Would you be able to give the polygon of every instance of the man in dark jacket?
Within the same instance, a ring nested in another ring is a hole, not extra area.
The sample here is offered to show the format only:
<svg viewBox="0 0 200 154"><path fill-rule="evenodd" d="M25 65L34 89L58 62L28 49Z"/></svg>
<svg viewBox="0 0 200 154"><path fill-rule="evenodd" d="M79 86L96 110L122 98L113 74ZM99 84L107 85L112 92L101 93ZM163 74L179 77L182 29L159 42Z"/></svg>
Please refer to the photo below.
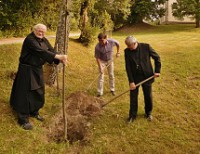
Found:
<svg viewBox="0 0 200 154"><path fill-rule="evenodd" d="M39 109L43 107L44 103L44 88L43 71L42 66L46 63L44 62L59 64L57 63L61 62L66 65L67 61L67 55L58 55L54 50L48 41L44 36L46 30L46 26L42 24L38 24L33 27L33 32L28 35L24 40L19 61L19 65L17 74L13 84L10 100L10 103L13 109L17 112L18 118L18 122L24 129L28 130L32 129L32 125L29 122L29 115L35 118L38 120L42 121L45 119L39 115Z"/></svg>
<svg viewBox="0 0 200 154"><path fill-rule="evenodd" d="M129 82L130 90L130 108L128 122L132 122L136 119L138 108L138 95L139 87L136 87L136 84L152 76L157 77L161 76L160 75L161 63L160 58L159 56L149 44L136 42L138 41L132 36L128 36L125 41L125 45L126 43L127 47L125 50L125 60L126 70ZM152 93L152 84L154 81L154 77L153 79L143 84L142 83L143 95L144 93L145 110L146 118L151 121L152 117L151 113L153 108ZM155 66L154 71L151 62L151 57L154 61Z"/></svg>

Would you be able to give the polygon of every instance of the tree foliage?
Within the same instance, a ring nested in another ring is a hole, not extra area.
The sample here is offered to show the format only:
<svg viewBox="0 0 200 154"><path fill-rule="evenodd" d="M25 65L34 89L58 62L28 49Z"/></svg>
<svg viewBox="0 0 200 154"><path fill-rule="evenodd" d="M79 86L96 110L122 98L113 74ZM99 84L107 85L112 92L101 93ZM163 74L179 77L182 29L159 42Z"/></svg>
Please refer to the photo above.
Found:
<svg viewBox="0 0 200 154"><path fill-rule="evenodd" d="M109 26L104 24L107 23L108 23L115 29L122 27L126 22L128 17L131 12L130 13L130 8L133 3L132 0L98 0L95 4L94 8L96 11L95 18L96 16L95 21L97 21L100 25L100 27L107 26ZM102 18L106 17L107 21L105 21L105 23L98 19L99 17ZM109 14L109 18L108 16Z"/></svg>
<svg viewBox="0 0 200 154"><path fill-rule="evenodd" d="M130 13L131 0L74 0L73 3L75 9L72 10L72 11L77 19L79 19L78 26L81 32L81 34L79 40L87 44L93 40L94 40L94 35L96 35L97 31L101 31L106 32L111 31L118 28L122 26L126 23L127 18Z"/></svg>
<svg viewBox="0 0 200 154"><path fill-rule="evenodd" d="M30 32L32 25L37 24L35 23L41 22L47 25L49 28L54 29L56 28L58 17L58 1L54 0L39 0L41 1L35 0L1 0L0 3L0 30L3 31L8 31L13 32L13 35L23 35L23 33Z"/></svg>
<svg viewBox="0 0 200 154"><path fill-rule="evenodd" d="M153 0L155 1L149 0L135 0L135 4L134 2L131 8L131 15L129 17L128 22L132 24L133 23L139 23L143 22L144 19L151 20L158 19L164 15L165 13L165 9L161 6L168 0Z"/></svg>
<svg viewBox="0 0 200 154"><path fill-rule="evenodd" d="M200 21L200 0L177 0L177 2L173 3L172 7L173 11L173 15L178 18L183 19L184 16L189 16L195 19L196 21L196 27L200 27L199 23Z"/></svg>
<svg viewBox="0 0 200 154"><path fill-rule="evenodd" d="M73 0L70 9L69 7L71 30L78 29L81 31L80 40L82 42L89 42L93 40L94 36L98 30L101 31L108 32L119 28L127 24L131 24L143 22L143 20L151 20L158 19L165 14L165 10L162 5L168 0ZM16 35L18 36L29 33L33 25L40 22L44 23L49 28L52 30L56 30L58 25L59 19L60 5L62 5L62 0L0 0L0 31L5 33L5 35L7 30L11 35ZM196 27L199 27L200 11L200 0L177 0L177 2L173 4L173 15L179 18L183 18L185 16L190 16L196 19Z"/></svg>

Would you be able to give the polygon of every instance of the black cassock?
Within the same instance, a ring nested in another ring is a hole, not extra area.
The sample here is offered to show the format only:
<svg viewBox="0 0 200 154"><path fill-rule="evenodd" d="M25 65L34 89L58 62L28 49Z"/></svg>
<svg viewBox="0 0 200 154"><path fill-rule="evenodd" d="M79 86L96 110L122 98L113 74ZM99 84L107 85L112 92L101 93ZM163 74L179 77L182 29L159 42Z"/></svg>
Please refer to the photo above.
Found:
<svg viewBox="0 0 200 154"><path fill-rule="evenodd" d="M19 61L19 65L17 74L13 84L12 90L11 92L10 103L14 110L19 113L25 114L29 114L33 112L37 111L42 107L43 107L45 99L44 98L44 89L43 70L42 66L46 63L45 62L58 64L60 60L56 60L55 57L56 53L46 38L40 39L35 36L33 32L32 31L25 39L23 44Z"/></svg>

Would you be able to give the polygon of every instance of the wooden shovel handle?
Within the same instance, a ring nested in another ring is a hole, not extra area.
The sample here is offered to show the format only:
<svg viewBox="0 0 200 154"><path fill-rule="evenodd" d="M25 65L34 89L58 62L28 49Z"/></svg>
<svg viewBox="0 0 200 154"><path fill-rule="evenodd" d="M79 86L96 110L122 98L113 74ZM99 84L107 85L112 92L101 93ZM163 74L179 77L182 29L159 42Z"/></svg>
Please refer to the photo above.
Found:
<svg viewBox="0 0 200 154"><path fill-rule="evenodd" d="M103 107L110 103L116 99L120 97L126 93L130 91L130 89L129 89L124 92L116 96L110 100L108 101L104 104L101 106ZM136 87L137 87L150 80L154 78L154 76L152 76L142 81L137 84L136 83Z"/></svg>

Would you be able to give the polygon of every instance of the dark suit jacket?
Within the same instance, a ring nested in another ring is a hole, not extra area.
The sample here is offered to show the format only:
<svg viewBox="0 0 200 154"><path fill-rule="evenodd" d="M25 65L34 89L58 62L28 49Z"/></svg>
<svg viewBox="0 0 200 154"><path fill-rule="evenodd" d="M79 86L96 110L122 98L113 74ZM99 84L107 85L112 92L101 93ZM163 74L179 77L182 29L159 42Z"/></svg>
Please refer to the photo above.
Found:
<svg viewBox="0 0 200 154"><path fill-rule="evenodd" d="M161 64L160 57L150 45L145 43L138 43L138 46L140 54L140 65L144 73L145 78L147 78L153 75L155 73L153 72L160 73L161 68ZM137 68L136 64L137 66L136 62L133 57L133 52L135 51L132 51L128 48L126 48L125 51L125 60L126 70L129 82L130 83L135 82L135 80L137 77L136 68ZM154 66L154 71L151 62L151 58L153 58L155 67ZM153 79L149 82L151 83L154 81Z"/></svg>

